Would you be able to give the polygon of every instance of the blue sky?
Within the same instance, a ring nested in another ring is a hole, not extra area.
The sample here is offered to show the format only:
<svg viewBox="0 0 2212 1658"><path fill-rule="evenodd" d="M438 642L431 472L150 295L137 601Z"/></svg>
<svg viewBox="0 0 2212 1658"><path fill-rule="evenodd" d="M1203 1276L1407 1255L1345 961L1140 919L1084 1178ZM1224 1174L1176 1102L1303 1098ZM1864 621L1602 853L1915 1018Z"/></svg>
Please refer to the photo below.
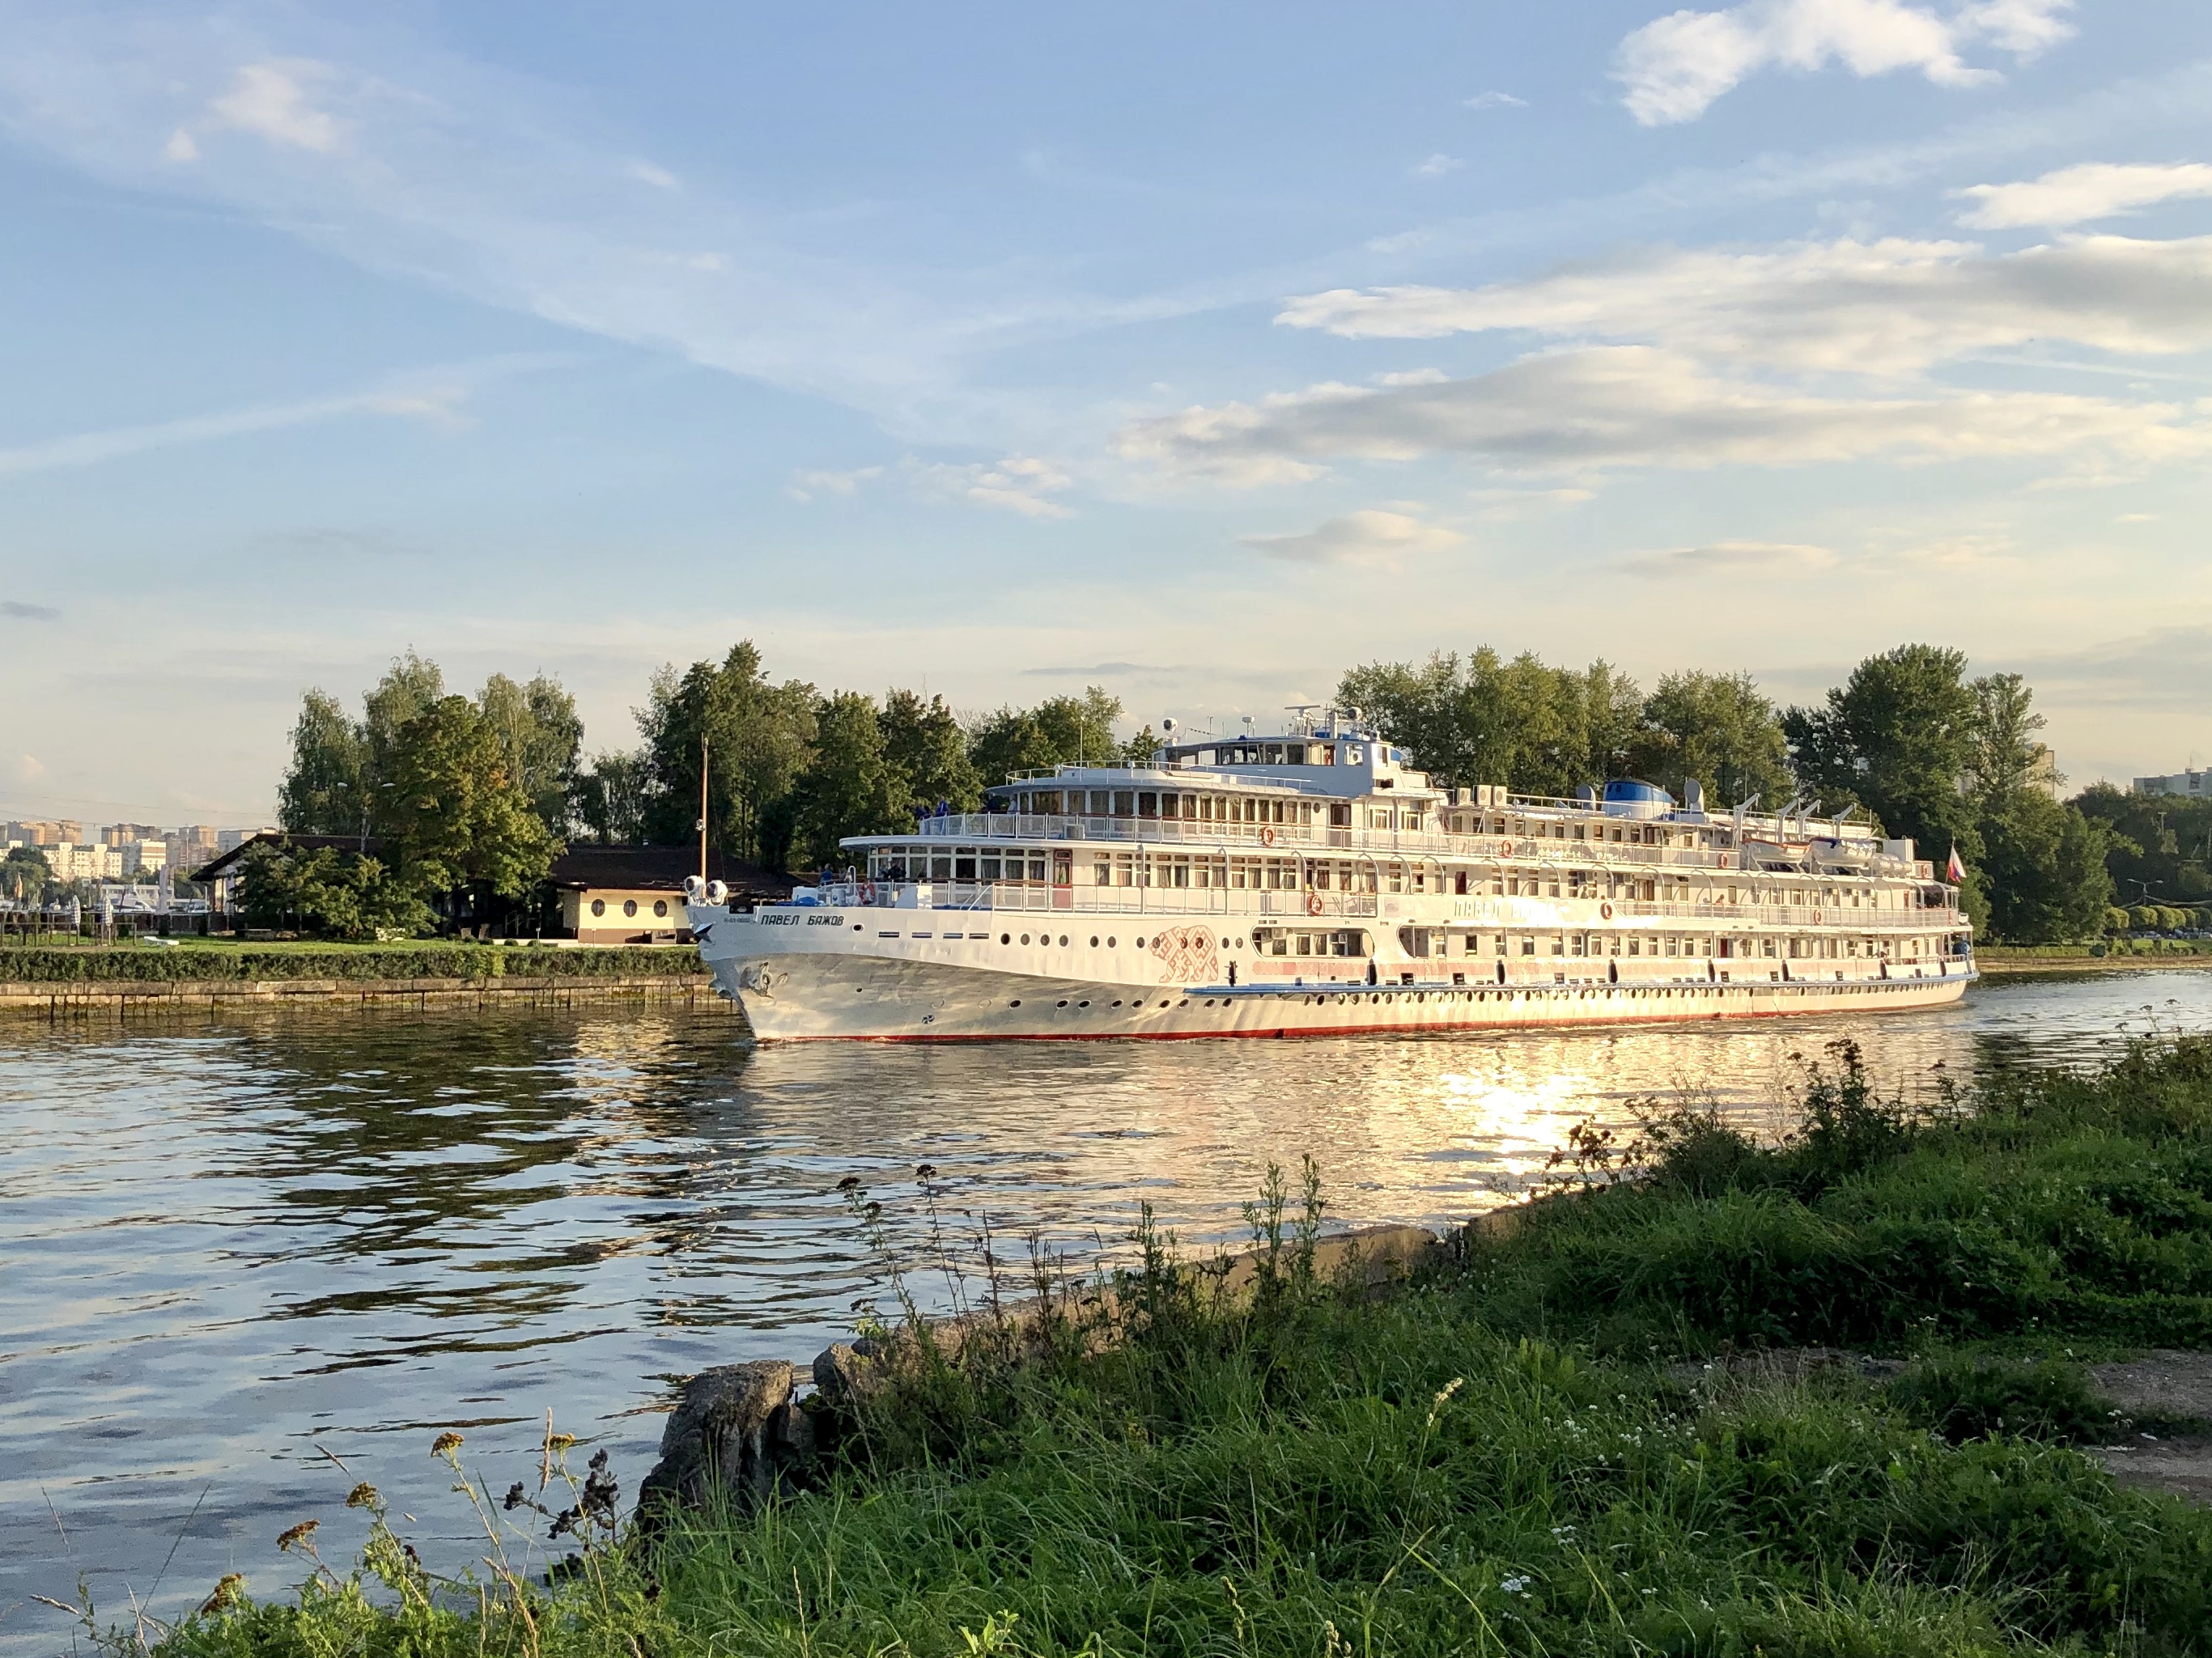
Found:
<svg viewBox="0 0 2212 1658"><path fill-rule="evenodd" d="M2212 759L2212 580L2203 550L2212 412L2212 9L2148 0L1778 0L1669 12L1661 4L1123 7L112 5L0 0L0 814L246 822L268 811L301 689L356 695L409 645L472 685L490 671L556 672L580 696L592 748L624 745L651 670L755 638L776 673L859 689L923 683L969 709L1104 683L1140 718L1224 719L1325 696L1344 665L1484 643L1656 677L1675 666L1751 669L1782 700L1812 698L1867 652L1929 638L2031 676L2075 783Z"/></svg>

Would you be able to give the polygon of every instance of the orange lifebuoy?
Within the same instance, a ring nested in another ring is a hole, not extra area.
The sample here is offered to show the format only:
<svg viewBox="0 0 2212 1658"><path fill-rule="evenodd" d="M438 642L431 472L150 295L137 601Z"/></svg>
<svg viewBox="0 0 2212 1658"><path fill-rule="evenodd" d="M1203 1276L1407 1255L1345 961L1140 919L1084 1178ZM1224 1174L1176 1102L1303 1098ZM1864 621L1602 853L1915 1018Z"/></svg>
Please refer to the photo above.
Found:
<svg viewBox="0 0 2212 1658"><path fill-rule="evenodd" d="M1608 920L1613 917L1613 907L1610 902L1601 902L1601 918Z"/></svg>
<svg viewBox="0 0 2212 1658"><path fill-rule="evenodd" d="M1262 846L1272 847L1274 843L1276 836L1272 828L1262 827L1260 836Z"/></svg>
<svg viewBox="0 0 2212 1658"><path fill-rule="evenodd" d="M1307 913L1312 916L1320 916L1323 912L1323 902L1317 891L1309 891L1307 895Z"/></svg>
<svg viewBox="0 0 2212 1658"><path fill-rule="evenodd" d="M1499 847L1499 855L1503 857L1510 857L1514 851L1514 846L1512 841L1508 840L1501 841Z"/></svg>

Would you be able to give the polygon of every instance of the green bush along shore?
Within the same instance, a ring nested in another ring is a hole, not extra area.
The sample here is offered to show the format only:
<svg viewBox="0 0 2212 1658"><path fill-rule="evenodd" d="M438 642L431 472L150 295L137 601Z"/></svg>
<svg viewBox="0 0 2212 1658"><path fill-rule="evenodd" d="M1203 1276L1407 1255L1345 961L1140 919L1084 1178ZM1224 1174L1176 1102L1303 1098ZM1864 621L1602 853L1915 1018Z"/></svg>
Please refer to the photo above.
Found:
<svg viewBox="0 0 2212 1658"><path fill-rule="evenodd" d="M387 945L184 944L170 949L136 946L88 948L66 946L0 948L0 983L44 985L244 981L479 980L503 977L592 980L696 975L702 972L695 950L665 947L529 948L424 942Z"/></svg>
<svg viewBox="0 0 2212 1658"><path fill-rule="evenodd" d="M1923 1115L1876 1099L1848 1044L1809 1079L1800 1126L1778 1143L1756 1144L1708 1112L1655 1113L1626 1144L1586 1127L1561 1156L1556 1191L1499 1224L1468 1228L1443 1264L1380 1298L1319 1284L1309 1268L1322 1201L1310 1179L1303 1218L1276 1181L1252 1212L1264 1249L1257 1285L1233 1299L1143 1224L1141 1260L1089 1314L1025 1327L1022 1351L979 1337L951 1362L912 1332L885 1342L882 1390L849 1415L817 1415L825 1451L805 1484L746 1517L684 1517L649 1545L621 1530L605 1472L561 1529L588 1545L549 1573L538 1513L476 1498L498 1544L490 1575L462 1585L426 1573L378 1514L360 1565L258 1600L232 1581L162 1641L177 1658L293 1654L1117 1654L1939 1655L2212 1651L2212 1512L2115 1483L2081 1445L2172 1424L2125 1422L2091 1387L2081 1361L2142 1346L2212 1347L2212 1040L2142 1048L2096 1077L2002 1076ZM1890 1355L1889 1367L1809 1362L1820 1346Z"/></svg>

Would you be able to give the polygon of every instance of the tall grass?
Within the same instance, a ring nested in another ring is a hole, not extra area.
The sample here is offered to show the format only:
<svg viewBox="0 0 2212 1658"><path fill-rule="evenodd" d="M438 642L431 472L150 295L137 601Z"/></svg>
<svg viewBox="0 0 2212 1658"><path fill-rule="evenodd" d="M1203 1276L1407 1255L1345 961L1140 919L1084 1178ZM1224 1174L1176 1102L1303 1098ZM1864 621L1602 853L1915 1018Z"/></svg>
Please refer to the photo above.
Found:
<svg viewBox="0 0 2212 1658"><path fill-rule="evenodd" d="M810 1485L749 1516L692 1515L647 1550L599 1538L550 1584L499 1576L412 1591L385 1572L319 1576L294 1598L228 1600L168 1635L173 1654L1963 1654L2212 1650L2212 1515L2172 1499L2121 1490L2068 1440L2094 1433L2106 1415L2065 1357L2069 1345L2195 1338L2212 1291L2212 1043L2143 1048L2097 1078L2018 1078L1921 1116L1876 1099L1848 1047L1808 1078L1802 1125L1779 1144L1755 1145L1707 1113L1655 1114L1629 1147L1598 1146L1513 1228L1472 1230L1453 1265L1380 1300L1330 1285L1311 1269L1322 1193L1310 1169L1302 1196L1274 1175L1251 1210L1260 1266L1243 1293L1140 1219L1136 1264L1115 1282L1078 1286L1032 1265L1056 1315L1015 1319L986 1291L958 1348L887 1332L888 1379L855 1410ZM1680 1382L1683 1358L1747 1347L1845 1340L1917 1357L1886 1387L1842 1367L1721 1364L1722 1387Z"/></svg>

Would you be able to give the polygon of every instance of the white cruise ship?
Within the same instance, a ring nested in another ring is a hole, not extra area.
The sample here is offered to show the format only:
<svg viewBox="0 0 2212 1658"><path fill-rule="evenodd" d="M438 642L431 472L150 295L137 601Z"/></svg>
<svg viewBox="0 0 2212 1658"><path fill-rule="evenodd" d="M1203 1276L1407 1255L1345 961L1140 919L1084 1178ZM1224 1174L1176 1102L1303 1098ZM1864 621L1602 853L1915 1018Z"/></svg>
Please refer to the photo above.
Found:
<svg viewBox="0 0 2212 1658"><path fill-rule="evenodd" d="M1683 1020L1925 1008L1956 1000L1975 976L1970 926L1949 885L1904 841L1847 820L1705 809L1694 785L1685 802L1648 783L1615 780L1573 799L1512 796L1501 787L1441 790L1355 712L1299 713L1283 734L1170 742L1146 766L1066 766L988 788L986 811L924 818L912 833L851 838L844 875L747 913L694 879L688 914L705 962L763 1041L1259 1037Z"/></svg>

